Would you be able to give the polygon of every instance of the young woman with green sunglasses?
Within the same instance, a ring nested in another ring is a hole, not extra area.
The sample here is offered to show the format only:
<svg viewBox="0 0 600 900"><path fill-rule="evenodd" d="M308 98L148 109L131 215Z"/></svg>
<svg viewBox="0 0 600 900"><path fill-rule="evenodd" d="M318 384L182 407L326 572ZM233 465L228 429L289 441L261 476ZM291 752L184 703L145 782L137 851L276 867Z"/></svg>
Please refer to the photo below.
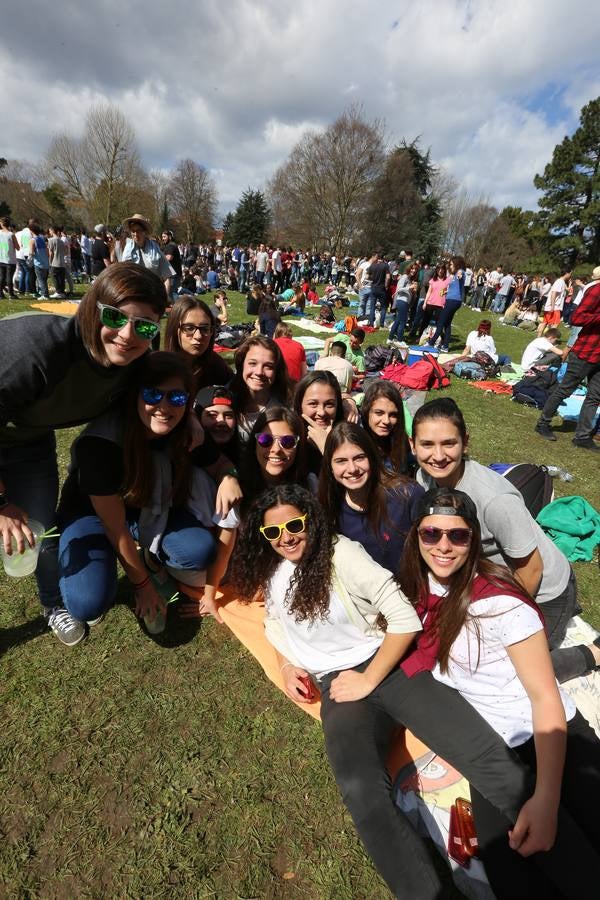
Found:
<svg viewBox="0 0 600 900"><path fill-rule="evenodd" d="M14 537L17 553L34 539L26 523L29 517L43 523L47 529L54 524L59 482L54 435L54 430L87 423L105 412L125 391L136 366L150 348L151 338L168 303L163 282L150 271L133 263L117 263L106 268L83 297L74 316L69 318L49 314L31 313L0 320L0 536L8 553ZM50 626L60 641L70 646L77 643L85 636L85 627L72 619L62 606L58 583L56 540L43 541L36 574L41 604Z"/></svg>

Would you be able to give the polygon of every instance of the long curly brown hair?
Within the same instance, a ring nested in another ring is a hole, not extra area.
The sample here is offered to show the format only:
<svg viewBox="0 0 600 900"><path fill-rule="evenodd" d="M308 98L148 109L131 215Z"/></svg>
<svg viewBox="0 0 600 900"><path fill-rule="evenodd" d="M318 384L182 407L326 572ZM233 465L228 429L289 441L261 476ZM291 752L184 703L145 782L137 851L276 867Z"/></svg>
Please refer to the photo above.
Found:
<svg viewBox="0 0 600 900"><path fill-rule="evenodd" d="M285 602L297 622L308 620L324 619L328 614L333 573L333 549L335 537L330 531L320 506L310 492L296 484L289 484L267 489L253 503L246 518L241 527L230 572L230 582L240 593L242 602L248 603L265 590L281 561L280 557L260 533L266 511L278 505L292 505L307 516L306 523L307 544L303 558L296 566L285 597Z"/></svg>

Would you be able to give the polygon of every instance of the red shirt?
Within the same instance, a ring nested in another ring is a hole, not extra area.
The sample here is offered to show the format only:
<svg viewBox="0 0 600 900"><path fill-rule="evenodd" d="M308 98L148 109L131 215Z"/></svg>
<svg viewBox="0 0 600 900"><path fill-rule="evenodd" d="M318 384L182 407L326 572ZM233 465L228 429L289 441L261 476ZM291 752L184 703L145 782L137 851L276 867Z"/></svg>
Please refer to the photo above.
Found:
<svg viewBox="0 0 600 900"><path fill-rule="evenodd" d="M590 363L600 363L600 282L595 282L585 290L581 302L575 307L570 319L570 324L574 326L581 326L582 330L576 340L571 351L578 357Z"/></svg>
<svg viewBox="0 0 600 900"><path fill-rule="evenodd" d="M284 336L275 338L275 343L278 344L286 364L289 376L294 381L299 381L303 374L303 365L306 361L306 356L304 348L299 342L287 337Z"/></svg>

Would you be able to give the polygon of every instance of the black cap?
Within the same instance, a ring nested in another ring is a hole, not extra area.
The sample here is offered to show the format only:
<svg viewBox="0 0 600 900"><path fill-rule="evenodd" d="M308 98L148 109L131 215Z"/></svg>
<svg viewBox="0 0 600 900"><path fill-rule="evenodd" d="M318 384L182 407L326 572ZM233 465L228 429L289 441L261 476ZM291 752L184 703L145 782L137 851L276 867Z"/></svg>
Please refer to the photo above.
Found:
<svg viewBox="0 0 600 900"><path fill-rule="evenodd" d="M225 408L233 408L234 395L227 387L219 385L203 387L197 394L194 403L194 409L198 411L213 406L221 405Z"/></svg>
<svg viewBox="0 0 600 900"><path fill-rule="evenodd" d="M417 500L412 509L412 522L417 522L429 515L437 515L458 516L474 524L478 524L478 517L476 505L470 497L462 491L441 487L437 487L428 491ZM455 501L455 505L449 505L448 500L451 496Z"/></svg>

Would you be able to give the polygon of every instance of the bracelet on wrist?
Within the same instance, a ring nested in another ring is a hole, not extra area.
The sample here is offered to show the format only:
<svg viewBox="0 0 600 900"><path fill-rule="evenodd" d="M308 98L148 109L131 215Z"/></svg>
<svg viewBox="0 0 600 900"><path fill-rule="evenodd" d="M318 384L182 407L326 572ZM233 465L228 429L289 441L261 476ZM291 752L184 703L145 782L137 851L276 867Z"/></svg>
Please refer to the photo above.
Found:
<svg viewBox="0 0 600 900"><path fill-rule="evenodd" d="M132 585L135 591L141 590L142 589L150 583L151 579L150 575L147 575L142 581L138 583L133 583L132 581Z"/></svg>

